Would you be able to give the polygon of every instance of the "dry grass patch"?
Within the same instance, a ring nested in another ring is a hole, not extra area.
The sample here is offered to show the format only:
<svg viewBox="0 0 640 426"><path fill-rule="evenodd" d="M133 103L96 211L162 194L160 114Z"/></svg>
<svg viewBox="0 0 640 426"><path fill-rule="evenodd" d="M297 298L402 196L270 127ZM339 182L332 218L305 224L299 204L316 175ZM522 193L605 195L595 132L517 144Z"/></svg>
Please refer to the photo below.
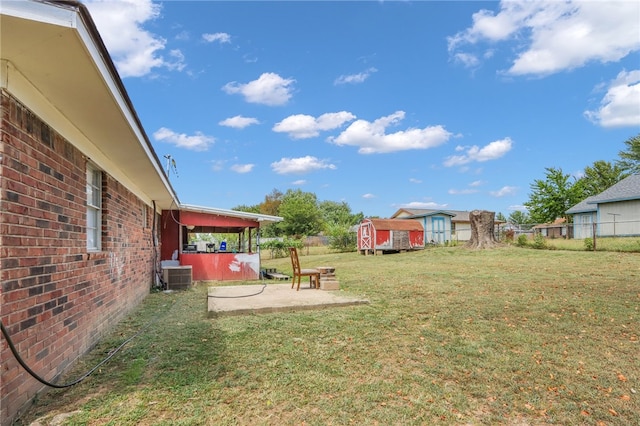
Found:
<svg viewBox="0 0 640 426"><path fill-rule="evenodd" d="M343 292L367 296L371 304L327 310L206 319L206 286L180 293L151 295L131 319L119 325L112 335L84 360L82 368L96 362L111 348L158 314L162 317L98 373L75 388L42 396L22 424L42 414L82 410L65 424L314 425L378 424L385 425L462 424L542 425L547 424L589 424L624 425L640 423L640 341L640 259L637 254L527 250L515 248L476 252L457 247L381 256L363 256L353 253L300 256L303 266L334 265ZM291 273L289 259L265 260L263 266ZM82 398L99 388L91 402Z"/></svg>

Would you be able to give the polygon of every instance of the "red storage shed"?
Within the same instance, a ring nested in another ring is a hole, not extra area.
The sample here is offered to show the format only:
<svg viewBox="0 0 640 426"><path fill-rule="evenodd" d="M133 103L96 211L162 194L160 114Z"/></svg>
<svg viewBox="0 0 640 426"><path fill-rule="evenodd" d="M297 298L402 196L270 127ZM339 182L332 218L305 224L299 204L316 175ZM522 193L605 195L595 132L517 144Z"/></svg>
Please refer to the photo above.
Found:
<svg viewBox="0 0 640 426"><path fill-rule="evenodd" d="M382 254L385 252L395 252L420 249L424 249L424 232L422 224L419 221L411 219L364 219L358 227L358 249L361 254Z"/></svg>

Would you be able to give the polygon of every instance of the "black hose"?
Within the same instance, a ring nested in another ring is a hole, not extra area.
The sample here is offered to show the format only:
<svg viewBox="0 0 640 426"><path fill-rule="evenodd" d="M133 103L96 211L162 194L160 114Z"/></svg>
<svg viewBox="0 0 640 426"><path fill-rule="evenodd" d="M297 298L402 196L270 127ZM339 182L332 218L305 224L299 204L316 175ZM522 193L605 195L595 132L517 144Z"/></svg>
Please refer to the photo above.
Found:
<svg viewBox="0 0 640 426"><path fill-rule="evenodd" d="M245 295L231 296L218 296L210 295L208 294L207 298L229 298L227 299L240 298L256 296L262 293L265 289L267 285L268 284L263 284L263 286L261 290L255 293Z"/></svg>
<svg viewBox="0 0 640 426"><path fill-rule="evenodd" d="M78 379L66 384L55 384L48 381L41 377L30 368L22 358L18 352L9 334L1 320L0 321L0 326L2 333L7 341L8 344L11 351L18 362L30 375L44 385L54 388L65 388L73 386L81 382L94 372L116 354L128 343L140 334L147 328L152 324L152 320L135 334L126 340L114 350L104 359L94 367Z"/></svg>

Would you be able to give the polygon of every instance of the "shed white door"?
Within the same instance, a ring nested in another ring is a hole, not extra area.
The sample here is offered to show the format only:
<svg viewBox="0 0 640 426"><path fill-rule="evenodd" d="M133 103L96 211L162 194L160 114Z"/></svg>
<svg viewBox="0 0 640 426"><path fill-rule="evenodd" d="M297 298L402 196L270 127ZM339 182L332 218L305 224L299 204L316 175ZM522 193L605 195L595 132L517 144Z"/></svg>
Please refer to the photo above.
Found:
<svg viewBox="0 0 640 426"><path fill-rule="evenodd" d="M360 229L361 233L360 238L360 250L369 250L373 248L372 243L373 226L371 222L362 224Z"/></svg>

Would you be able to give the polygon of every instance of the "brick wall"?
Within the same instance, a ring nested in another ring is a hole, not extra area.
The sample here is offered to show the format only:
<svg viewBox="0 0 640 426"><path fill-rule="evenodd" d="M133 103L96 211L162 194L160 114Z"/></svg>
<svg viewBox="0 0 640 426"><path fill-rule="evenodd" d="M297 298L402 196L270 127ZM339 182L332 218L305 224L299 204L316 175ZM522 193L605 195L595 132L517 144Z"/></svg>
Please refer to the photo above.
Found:
<svg viewBox="0 0 640 426"><path fill-rule="evenodd" d="M2 90L0 114L0 248L1 306L0 317L21 356L32 369L47 380L52 381L86 352L118 321L148 295L153 280L154 252L150 229L143 226L152 223L152 211L122 185L103 170L102 252L88 253L86 247L86 158L72 145L6 92ZM9 423L43 386L25 372L10 352L6 340L2 338L0 347L1 363L0 390L1 424Z"/></svg>

